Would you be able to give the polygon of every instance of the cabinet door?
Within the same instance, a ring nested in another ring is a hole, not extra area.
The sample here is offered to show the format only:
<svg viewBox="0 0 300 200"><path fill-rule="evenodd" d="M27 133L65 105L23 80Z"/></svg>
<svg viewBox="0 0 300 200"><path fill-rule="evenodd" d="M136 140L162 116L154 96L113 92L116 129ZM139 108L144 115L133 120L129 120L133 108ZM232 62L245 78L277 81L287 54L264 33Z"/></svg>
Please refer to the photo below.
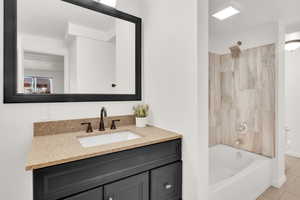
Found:
<svg viewBox="0 0 300 200"><path fill-rule="evenodd" d="M182 163L178 162L173 164L153 170L151 172L151 200L178 200L182 198Z"/></svg>
<svg viewBox="0 0 300 200"><path fill-rule="evenodd" d="M117 182L104 186L104 200L149 200L149 176L148 172L142 174L131 177Z"/></svg>
<svg viewBox="0 0 300 200"><path fill-rule="evenodd" d="M67 198L63 200L103 200L103 188L101 187L102 188L98 188L84 192Z"/></svg>

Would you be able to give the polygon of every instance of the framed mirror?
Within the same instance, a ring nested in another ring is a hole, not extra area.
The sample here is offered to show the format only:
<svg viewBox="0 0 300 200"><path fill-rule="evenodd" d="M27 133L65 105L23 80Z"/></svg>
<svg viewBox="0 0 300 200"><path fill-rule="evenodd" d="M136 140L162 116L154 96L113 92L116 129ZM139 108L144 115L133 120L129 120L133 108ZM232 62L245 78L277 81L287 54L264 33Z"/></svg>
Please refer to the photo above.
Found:
<svg viewBox="0 0 300 200"><path fill-rule="evenodd" d="M100 0L4 0L4 103L30 103L65 102L112 101L136 101L141 100L142 93L141 78L141 29L142 19L120 11L112 7L102 4Z"/></svg>

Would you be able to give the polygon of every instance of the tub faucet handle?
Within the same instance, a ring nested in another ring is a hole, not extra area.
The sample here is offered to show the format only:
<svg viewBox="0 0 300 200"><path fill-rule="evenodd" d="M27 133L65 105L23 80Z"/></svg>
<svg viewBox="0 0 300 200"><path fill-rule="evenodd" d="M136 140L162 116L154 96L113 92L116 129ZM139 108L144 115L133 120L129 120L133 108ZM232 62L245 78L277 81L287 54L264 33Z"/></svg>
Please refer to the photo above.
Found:
<svg viewBox="0 0 300 200"><path fill-rule="evenodd" d="M248 130L248 126L247 122L241 122L238 128L238 132L243 133L244 133Z"/></svg>

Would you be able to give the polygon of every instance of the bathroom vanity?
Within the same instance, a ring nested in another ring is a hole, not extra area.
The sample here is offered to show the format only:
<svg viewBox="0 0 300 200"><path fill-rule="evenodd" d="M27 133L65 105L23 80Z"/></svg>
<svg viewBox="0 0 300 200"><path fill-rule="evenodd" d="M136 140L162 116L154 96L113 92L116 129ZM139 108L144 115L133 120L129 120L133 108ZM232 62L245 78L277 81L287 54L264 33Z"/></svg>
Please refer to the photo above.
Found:
<svg viewBox="0 0 300 200"><path fill-rule="evenodd" d="M156 200L165 200L169 199L176 200L181 199L181 159L180 140L173 141L137 148L129 150L82 160L45 168L34 170L34 200L54 200L58 199L75 200L99 200L103 199L108 200L147 200L151 199Z"/></svg>
<svg viewBox="0 0 300 200"><path fill-rule="evenodd" d="M182 197L182 172L181 149L181 135L168 131L154 127L138 128L132 125L120 127L115 131L108 130L103 132L95 131L91 134L83 131L50 135L38 136L34 137L32 143L32 147L26 167L27 170L33 170L33 184L34 200L134 200L180 200ZM122 141L92 146L85 146L80 139L85 138L95 138L99 137L106 141L102 136L107 137L125 133L129 132L140 137L125 139Z"/></svg>
<svg viewBox="0 0 300 200"><path fill-rule="evenodd" d="M93 0L45 0L41 1L33 0L4 0L4 103L43 103L66 102L142 101L142 18L123 12L132 6L120 1L114 6L105 4L105 1ZM33 171L33 200L181 200L182 181L181 136L172 132L153 127L135 128L134 116L121 116L106 119L106 112L102 109L100 123L98 118L60 121L39 123L34 123L34 136L26 168ZM85 132L83 126L88 126Z"/></svg>

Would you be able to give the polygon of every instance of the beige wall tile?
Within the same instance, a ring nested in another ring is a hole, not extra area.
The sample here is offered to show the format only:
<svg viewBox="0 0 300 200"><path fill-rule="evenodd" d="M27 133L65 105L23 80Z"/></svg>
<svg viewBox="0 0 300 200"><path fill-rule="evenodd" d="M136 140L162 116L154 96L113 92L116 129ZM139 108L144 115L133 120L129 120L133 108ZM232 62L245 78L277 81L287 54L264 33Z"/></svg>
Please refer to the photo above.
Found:
<svg viewBox="0 0 300 200"><path fill-rule="evenodd" d="M234 60L230 54L220 55L209 53L210 63L209 67L210 71L210 145L220 144L225 144L235 146L236 139L240 139L244 142L240 147L246 150L272 157L275 155L274 147L275 133L275 44L249 49L242 51L240 58ZM241 135L237 130L239 126L242 122L246 122L248 126L248 131Z"/></svg>

